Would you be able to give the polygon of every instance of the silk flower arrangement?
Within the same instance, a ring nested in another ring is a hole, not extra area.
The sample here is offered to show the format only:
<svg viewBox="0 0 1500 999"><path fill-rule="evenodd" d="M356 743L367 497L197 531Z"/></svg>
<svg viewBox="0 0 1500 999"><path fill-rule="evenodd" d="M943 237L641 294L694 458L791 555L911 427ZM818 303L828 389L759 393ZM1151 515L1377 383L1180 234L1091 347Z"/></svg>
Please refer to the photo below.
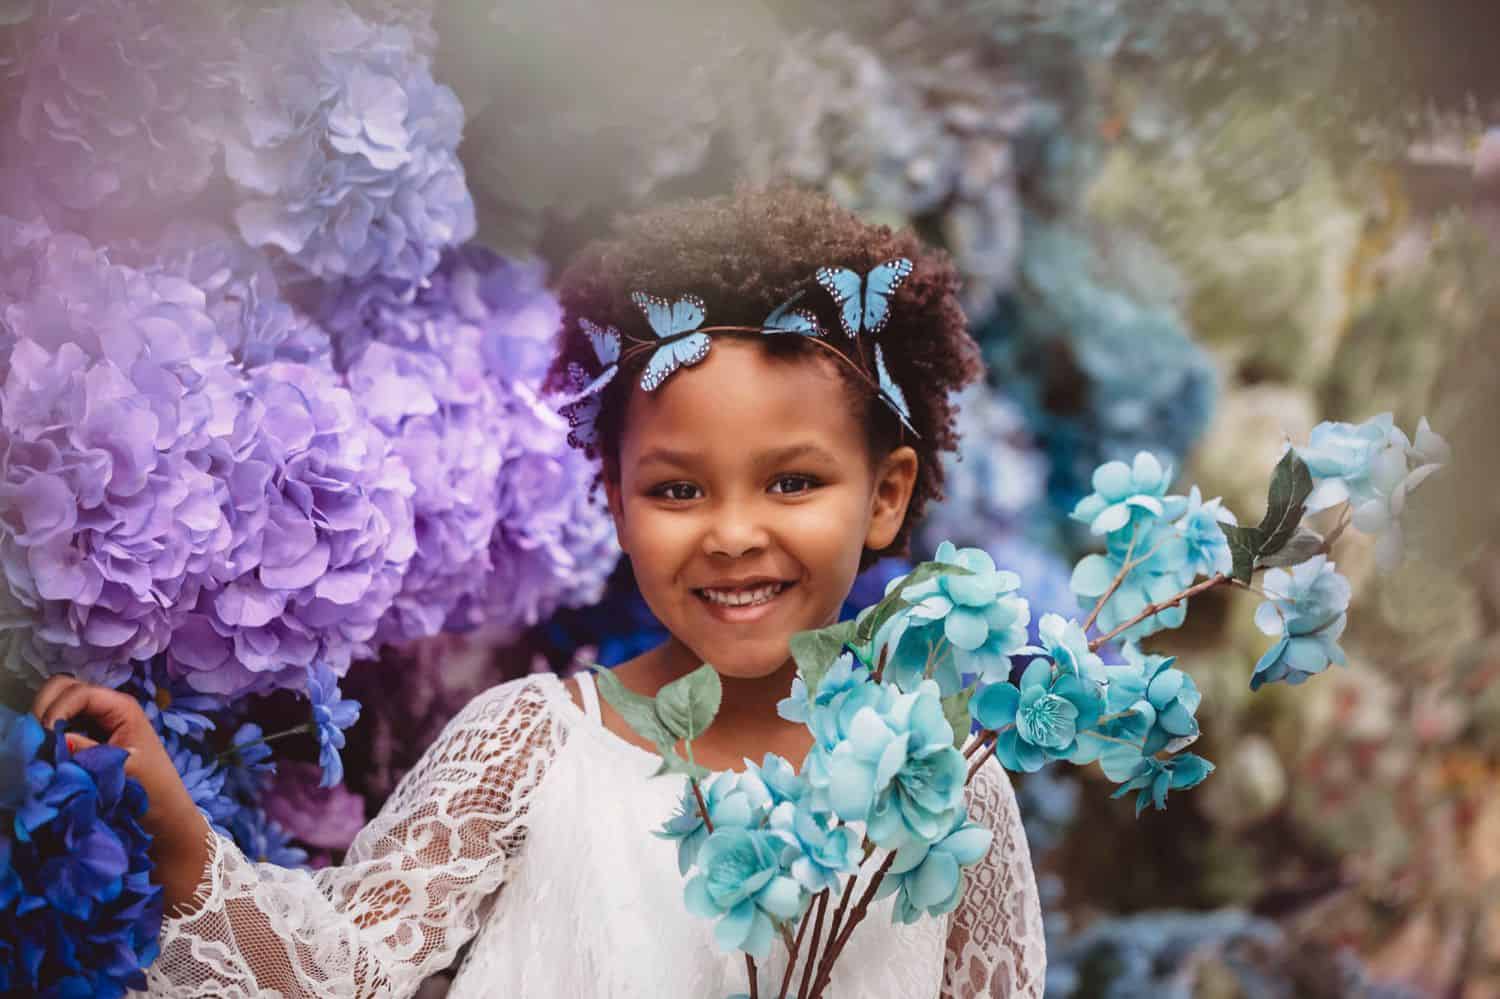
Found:
<svg viewBox="0 0 1500 999"><path fill-rule="evenodd" d="M1251 688L1279 680L1296 685L1346 658L1337 642L1346 624L1350 588L1328 555L1348 525L1375 535L1385 568L1400 560L1400 520L1409 492L1449 460L1447 444L1422 421L1414 443L1384 414L1362 424L1320 423L1303 449L1288 448L1272 476L1264 519L1255 527L1242 526L1216 501L1167 494L1171 471L1148 452L1097 467L1091 493L1071 513L1105 540L1105 553L1086 555L1076 566L1071 587L1088 613L1082 621L1048 613L1039 624L1040 645L1028 644L1029 607L1016 574L998 568L984 551L942 543L934 558L889 584L885 597L852 620L792 636L797 677L777 713L807 726L815 740L800 769L773 753L739 771L713 774L693 760L692 742L711 726L721 702L720 679L709 664L666 686L653 699L630 691L598 666L599 691L636 732L656 745L663 761L656 774L685 777L680 809L656 833L675 842L688 911L713 921L717 946L744 952L751 999L760 999L756 967L780 938L790 956L776 998L825 996L834 964L874 900L895 895L891 918L906 923L951 912L962 896L962 873L989 851L991 831L968 820L963 789L992 754L1007 771L1034 771L1047 762L1098 763L1121 797L1135 791L1137 813L1205 780L1214 765L1186 749L1198 738L1199 691L1173 658L1142 652L1137 640L1184 622L1189 598L1222 585L1251 589L1263 597L1255 623L1275 640L1253 668ZM1326 538L1302 522L1306 514L1343 506ZM1098 650L1122 638L1124 663L1105 663ZM1031 660L1012 683L1012 659Z"/></svg>

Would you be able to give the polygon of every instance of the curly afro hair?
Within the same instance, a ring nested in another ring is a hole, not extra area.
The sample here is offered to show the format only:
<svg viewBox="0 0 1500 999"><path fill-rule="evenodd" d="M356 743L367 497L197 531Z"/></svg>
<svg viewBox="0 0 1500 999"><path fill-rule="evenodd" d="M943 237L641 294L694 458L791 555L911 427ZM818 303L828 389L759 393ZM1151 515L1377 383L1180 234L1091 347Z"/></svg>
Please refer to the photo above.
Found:
<svg viewBox="0 0 1500 999"><path fill-rule="evenodd" d="M704 301L708 325L756 325L823 266L840 266L862 273L896 256L911 259L914 269L891 297L889 325L878 335L888 371L907 399L918 440L907 440L919 456L918 476L906 517L892 545L882 552L864 552L865 566L882 556L907 554L911 532L930 499L941 498L944 475L940 452L956 448L954 393L983 373L979 353L957 299L958 275L946 254L925 246L914 233L868 224L821 193L792 187L741 189L732 195L684 201L650 209L620 220L613 236L586 245L561 276L559 292L564 315L558 353L548 384L554 388L564 386L570 362L596 373L600 366L578 320L615 327L628 337L648 337L651 331L629 296L639 290L670 299L692 293ZM648 353L629 359L604 392L595 424L604 477L618 480L618 450L626 399L635 388ZM881 457L904 441L901 423L864 380L839 363L851 402L868 431L870 454ZM847 347L831 296L814 287L797 305L811 309L835 346ZM780 355L821 355L825 352L799 335L758 337L767 350Z"/></svg>

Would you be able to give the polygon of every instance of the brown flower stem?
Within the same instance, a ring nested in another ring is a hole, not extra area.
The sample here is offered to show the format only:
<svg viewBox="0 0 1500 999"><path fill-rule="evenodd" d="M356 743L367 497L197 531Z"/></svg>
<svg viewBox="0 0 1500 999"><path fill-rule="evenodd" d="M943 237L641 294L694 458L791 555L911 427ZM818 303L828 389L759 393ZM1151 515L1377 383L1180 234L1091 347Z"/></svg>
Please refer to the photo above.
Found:
<svg viewBox="0 0 1500 999"><path fill-rule="evenodd" d="M713 828L705 800L702 794L698 780L690 777L689 780L697 802L706 829L709 833L713 833Z"/></svg>
<svg viewBox="0 0 1500 999"><path fill-rule="evenodd" d="M1131 539L1120 570L1105 592L1099 599L1081 627L1085 635L1094 624L1103 607L1127 577L1135 565L1131 560L1136 539L1136 532L1132 531Z"/></svg>
<svg viewBox="0 0 1500 999"><path fill-rule="evenodd" d="M1197 594L1227 583L1231 577L1219 573L1199 583L1189 587L1173 597L1163 601L1151 604L1131 619L1119 625L1107 633L1090 641L1089 650L1094 651L1134 625Z"/></svg>
<svg viewBox="0 0 1500 999"><path fill-rule="evenodd" d="M989 729L982 729L977 735L974 741L965 746L963 753L966 759L972 758L974 754L984 748L988 741L992 739L998 734L995 730Z"/></svg>
<svg viewBox="0 0 1500 999"><path fill-rule="evenodd" d="M855 883L858 877L858 869L846 881L840 901L829 926L828 942L830 947L837 937L841 927L842 921L852 897ZM867 850L865 857L867 859L870 854Z"/></svg>
<svg viewBox="0 0 1500 999"><path fill-rule="evenodd" d="M967 784L972 781L974 777L988 759L996 752L997 740L992 740L988 744L983 752L977 755L974 761L970 766L967 773L965 783Z"/></svg>
<svg viewBox="0 0 1500 999"><path fill-rule="evenodd" d="M759 999L757 973L755 962L748 952L745 956L749 985L749 999Z"/></svg>
<svg viewBox="0 0 1500 999"><path fill-rule="evenodd" d="M789 953L788 960L778 994L777 999L786 999L787 992L790 982L812 914L811 907L799 921L798 927L795 937L787 939Z"/></svg>
<svg viewBox="0 0 1500 999"><path fill-rule="evenodd" d="M799 986L799 998L806 996L813 967L822 935L823 923L829 897L829 893L826 889L818 895L816 915L812 939L807 954Z"/></svg>
<svg viewBox="0 0 1500 999"><path fill-rule="evenodd" d="M833 964L851 936L854 929L864 917L867 912L874 895L885 875L896 859L896 851L891 851L882 864L876 871L870 883L850 914L848 921L836 937L830 935L830 944L820 965L819 972L814 981L812 993L807 999L817 999L826 987L831 976Z"/></svg>

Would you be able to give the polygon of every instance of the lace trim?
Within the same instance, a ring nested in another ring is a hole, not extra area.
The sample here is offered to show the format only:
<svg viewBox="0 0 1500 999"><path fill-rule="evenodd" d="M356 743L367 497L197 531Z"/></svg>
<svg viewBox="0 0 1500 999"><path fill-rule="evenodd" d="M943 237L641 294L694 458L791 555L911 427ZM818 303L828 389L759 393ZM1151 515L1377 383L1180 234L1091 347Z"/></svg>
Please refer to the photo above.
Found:
<svg viewBox="0 0 1500 999"><path fill-rule="evenodd" d="M1039 899L1024 830L1008 774L992 757L980 770L966 790L971 818L992 830L994 837L990 851L978 864L967 870L964 897L950 920L941 999L973 999L1009 997L1041 999L1044 990L1046 959Z"/></svg>

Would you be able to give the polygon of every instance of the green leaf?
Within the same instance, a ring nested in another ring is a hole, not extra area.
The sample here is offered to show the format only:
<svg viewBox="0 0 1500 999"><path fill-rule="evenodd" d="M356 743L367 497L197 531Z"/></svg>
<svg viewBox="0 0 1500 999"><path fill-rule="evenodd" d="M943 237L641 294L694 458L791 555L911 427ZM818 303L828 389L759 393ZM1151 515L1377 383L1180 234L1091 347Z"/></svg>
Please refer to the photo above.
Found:
<svg viewBox="0 0 1500 999"><path fill-rule="evenodd" d="M1290 541L1299 525L1305 509L1305 502L1314 487L1308 467L1293 449L1288 449L1276 466L1269 489L1266 513L1258 529L1264 539L1256 555L1263 558L1279 551Z"/></svg>
<svg viewBox="0 0 1500 999"><path fill-rule="evenodd" d="M687 761L683 758L669 745L658 745L658 750L663 761L652 777L676 774L686 776L701 781L711 776L711 771L701 765Z"/></svg>
<svg viewBox="0 0 1500 999"><path fill-rule="evenodd" d="M676 739L695 739L711 724L719 709L722 697L722 684L718 674L711 665L705 664L696 670L662 687L655 698L655 712L662 725Z"/></svg>
<svg viewBox="0 0 1500 999"><path fill-rule="evenodd" d="M954 746L961 749L969 736L972 721L969 710L969 705L976 689L971 686L941 699L943 713L953 730Z"/></svg>
<svg viewBox="0 0 1500 999"><path fill-rule="evenodd" d="M844 621L821 629L799 632L791 636L789 647L798 667L798 671L808 689L809 699L813 696L823 677L853 637L854 621Z"/></svg>
<svg viewBox="0 0 1500 999"><path fill-rule="evenodd" d="M599 693L624 719L631 729L645 739L658 745L673 746L676 740L669 730L664 727L656 711L655 699L634 692L625 687L611 671L601 666L594 666Z"/></svg>
<svg viewBox="0 0 1500 999"><path fill-rule="evenodd" d="M1259 528L1230 525L1221 525L1229 545L1233 561L1232 577L1244 583L1249 583L1254 567L1257 554L1264 539Z"/></svg>
<svg viewBox="0 0 1500 999"><path fill-rule="evenodd" d="M1304 526L1298 526L1293 535L1281 549L1273 553L1260 555L1259 564L1270 567L1284 567L1296 565L1306 561L1318 553L1324 545L1323 536Z"/></svg>

